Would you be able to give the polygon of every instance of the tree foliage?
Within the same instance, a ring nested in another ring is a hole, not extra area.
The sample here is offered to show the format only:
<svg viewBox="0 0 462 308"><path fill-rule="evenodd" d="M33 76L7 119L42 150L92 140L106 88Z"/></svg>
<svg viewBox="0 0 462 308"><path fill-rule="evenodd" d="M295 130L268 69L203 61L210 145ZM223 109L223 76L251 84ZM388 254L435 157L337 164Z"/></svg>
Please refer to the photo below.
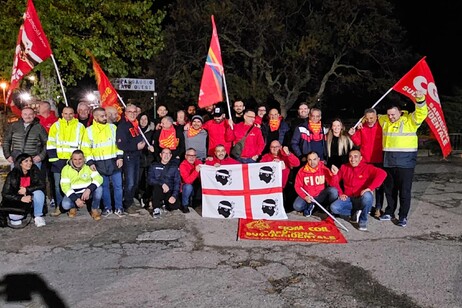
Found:
<svg viewBox="0 0 462 308"><path fill-rule="evenodd" d="M94 54L103 69L109 77L139 76L143 69L143 61L150 59L160 51L164 45L161 33L161 23L165 16L165 12L154 8L154 0L131 0L127 1L111 0L35 0L34 5L50 44L65 86L75 85L83 76L93 75L91 61L84 51L88 49ZM9 79L11 75L11 70L18 32L22 21L22 15L25 11L26 1L2 0L0 26L3 32L0 43L3 48L0 51L0 71L3 78ZM54 68L51 60L47 60L38 66L35 71L39 70L45 78L54 77Z"/></svg>
<svg viewBox="0 0 462 308"><path fill-rule="evenodd" d="M252 97L258 101L264 101L271 97L279 103L284 114L296 101L306 100L312 104L318 104L347 92L353 96L371 94L382 95L401 74L411 67L418 57L411 59L402 42L404 32L393 15L393 7L387 0L268 0L264 1L248 0L227 0L219 1L205 0L201 1L177 1L172 7L171 17L172 22L166 29L166 49L152 64L153 74L161 75L160 84L165 91L161 96L176 101L197 101L200 81L211 34L210 15L214 14L220 41L228 89L231 99Z"/></svg>

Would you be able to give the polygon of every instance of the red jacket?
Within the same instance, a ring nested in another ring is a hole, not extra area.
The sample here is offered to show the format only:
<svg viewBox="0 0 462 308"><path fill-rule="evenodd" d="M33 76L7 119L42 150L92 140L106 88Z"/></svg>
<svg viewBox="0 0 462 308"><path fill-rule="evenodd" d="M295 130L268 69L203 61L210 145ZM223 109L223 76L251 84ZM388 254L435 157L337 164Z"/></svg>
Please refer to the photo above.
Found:
<svg viewBox="0 0 462 308"><path fill-rule="evenodd" d="M242 158L251 158L256 155L261 155L265 146L264 139L260 128L253 126L244 143L244 146L241 155ZM232 140L234 145L245 136L250 127L243 122L235 124L232 130L229 126L226 130L225 140L231 142Z"/></svg>
<svg viewBox="0 0 462 308"><path fill-rule="evenodd" d="M283 161L285 165L285 167L282 171L282 185L283 189L286 186L288 179L290 171L293 167L297 167L301 164L300 163L299 159L292 153L291 152L288 156L284 151L280 150L277 156L273 156L273 154L269 153L263 155L260 161L261 162Z"/></svg>
<svg viewBox="0 0 462 308"><path fill-rule="evenodd" d="M203 129L207 130L208 134L208 156L214 156L214 150L216 146L220 144L225 147L227 153L230 153L231 147L231 142L226 142L225 137L226 129L229 125L226 119L220 123L216 123L213 118L202 125Z"/></svg>
<svg viewBox="0 0 462 308"><path fill-rule="evenodd" d="M240 164L240 162L228 156L226 156L223 160L219 160L216 156L213 156L213 160L206 159L205 165L213 166L218 163L218 164L223 165Z"/></svg>
<svg viewBox="0 0 462 308"><path fill-rule="evenodd" d="M202 162L198 159L194 160L194 164L190 164L187 160L184 160L180 163L179 168L181 179L182 184L192 184L195 180L199 178L200 173L196 170L196 166L202 164Z"/></svg>
<svg viewBox="0 0 462 308"><path fill-rule="evenodd" d="M367 163L361 161L357 167L352 167L350 163L342 165L338 173L338 181L336 187L340 195L344 194L350 197L359 197L361 192L368 187L372 192L381 185L384 181L387 175L384 170ZM340 182L343 182L344 190L339 186Z"/></svg>
<svg viewBox="0 0 462 308"><path fill-rule="evenodd" d="M370 127L364 122L362 129L356 131L351 137L351 139L355 145L360 146L360 151L364 162L369 163L383 163L382 140L382 128L377 121L373 126L374 127Z"/></svg>
<svg viewBox="0 0 462 308"><path fill-rule="evenodd" d="M296 176L295 183L295 189L298 195L303 199L307 196L306 195L301 188L303 188L307 192L313 197L317 197L326 187L326 184L337 188L338 184L337 176L332 174L330 170L326 167L322 161L320 161L317 167L313 169L307 164L299 170Z"/></svg>
<svg viewBox="0 0 462 308"><path fill-rule="evenodd" d="M41 115L38 115L35 117L39 118L40 123L45 129L48 134L50 129L50 128L58 119L56 116L54 111L50 111L50 115L47 117L46 118Z"/></svg>

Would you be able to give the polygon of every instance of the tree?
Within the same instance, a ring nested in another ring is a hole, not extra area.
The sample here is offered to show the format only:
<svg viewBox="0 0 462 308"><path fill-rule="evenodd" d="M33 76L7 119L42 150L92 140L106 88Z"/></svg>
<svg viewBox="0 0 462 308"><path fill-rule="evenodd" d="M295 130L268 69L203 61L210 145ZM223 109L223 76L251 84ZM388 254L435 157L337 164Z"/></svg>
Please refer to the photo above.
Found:
<svg viewBox="0 0 462 308"><path fill-rule="evenodd" d="M165 11L157 10L154 6L154 0L145 0L141 1L131 0L127 1L109 0L40 0L34 4L58 65L65 86L75 85L83 76L93 75L91 62L84 50L89 49L95 56L105 72L110 77L139 76L143 69L143 60L150 59L160 51L164 45L161 33L161 23L165 16ZM25 11L26 1L7 0L2 2L0 9L1 16L0 25L4 34L0 39L1 48L0 53L0 72L6 80L11 74L11 70L18 31L22 21L22 15ZM34 71L40 71L42 78L48 79L54 77L54 70L52 61L48 60L36 67Z"/></svg>
<svg viewBox="0 0 462 308"><path fill-rule="evenodd" d="M210 15L215 15L228 88L231 98L252 97L261 102L272 96L280 105L284 115L296 101L306 100L313 104L321 105L326 99L348 92L355 96L369 94L382 95L417 58L411 59L402 42L405 33L394 18L392 5L387 0L289 0L283 1L229 0L219 1L206 0L202 1L177 1L170 15L173 23L166 28L166 47L163 54L155 60L152 69L160 74L168 92L164 94L177 101L197 100L200 80L211 34Z"/></svg>

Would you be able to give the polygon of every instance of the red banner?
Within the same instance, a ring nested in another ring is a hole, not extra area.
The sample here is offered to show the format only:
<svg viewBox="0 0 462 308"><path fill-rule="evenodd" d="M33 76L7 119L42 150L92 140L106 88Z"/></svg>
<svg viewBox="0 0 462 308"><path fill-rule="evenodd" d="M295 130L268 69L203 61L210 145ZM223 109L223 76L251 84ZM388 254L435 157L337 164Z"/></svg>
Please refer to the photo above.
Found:
<svg viewBox="0 0 462 308"><path fill-rule="evenodd" d="M268 220L261 220L239 219L238 239L259 240L285 241L308 242L335 243L347 243L345 238L335 225L334 220L329 218L320 222Z"/></svg>
<svg viewBox="0 0 462 308"><path fill-rule="evenodd" d="M12 92L18 87L21 80L26 75L38 64L50 57L52 53L48 40L43 30L34 6L32 0L28 0L27 8L23 17L25 22L20 26L14 59L11 82L7 98L7 102L10 102Z"/></svg>
<svg viewBox="0 0 462 308"><path fill-rule="evenodd" d="M413 101L415 101L415 95L416 91L423 91L426 95L426 100L428 108L428 114L426 121L435 137L438 141L442 150L443 157L447 157L452 150L447 127L434 79L424 57L404 76L393 86L393 90L394 90L408 97Z"/></svg>
<svg viewBox="0 0 462 308"><path fill-rule="evenodd" d="M87 54L91 57L94 71L97 84L100 95L101 107L113 106L117 108L119 115L123 112L118 102L117 92L116 91L100 66L97 62L94 56L87 50Z"/></svg>
<svg viewBox="0 0 462 308"><path fill-rule="evenodd" d="M199 108L203 108L219 102L223 101L223 76L224 72L219 41L213 14L211 17L213 30L211 41L204 69L200 87L200 91L198 104Z"/></svg>

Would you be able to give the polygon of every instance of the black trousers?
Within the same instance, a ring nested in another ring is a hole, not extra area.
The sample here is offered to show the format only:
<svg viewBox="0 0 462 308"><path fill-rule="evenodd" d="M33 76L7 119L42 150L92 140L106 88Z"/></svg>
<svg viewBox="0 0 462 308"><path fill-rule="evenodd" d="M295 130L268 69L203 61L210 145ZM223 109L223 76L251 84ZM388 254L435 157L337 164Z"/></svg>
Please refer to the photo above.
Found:
<svg viewBox="0 0 462 308"><path fill-rule="evenodd" d="M411 202L411 194L414 171L414 168L402 168L394 167L392 168L383 168L387 173L387 177L384 182L384 186L385 194L387 202L387 206L384 213L392 216L393 217L395 213L398 206L398 197L399 199L399 204L400 204L398 213L399 219L407 218L409 213Z"/></svg>
<svg viewBox="0 0 462 308"><path fill-rule="evenodd" d="M175 202L171 203L167 200L172 196L172 192L170 189L168 192L164 193L161 185L153 185L152 196L152 200L153 208L161 208L164 203L165 205L167 210L171 211L174 210L179 209L180 201L178 197Z"/></svg>

